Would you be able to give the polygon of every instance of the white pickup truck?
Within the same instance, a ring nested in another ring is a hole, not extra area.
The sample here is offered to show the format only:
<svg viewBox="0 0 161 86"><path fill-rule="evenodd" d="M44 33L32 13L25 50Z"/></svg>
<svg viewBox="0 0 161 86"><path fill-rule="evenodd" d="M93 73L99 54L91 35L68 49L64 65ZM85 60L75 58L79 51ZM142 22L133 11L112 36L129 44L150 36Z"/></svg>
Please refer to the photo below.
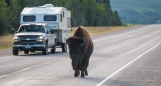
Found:
<svg viewBox="0 0 161 86"><path fill-rule="evenodd" d="M65 8L63 7L55 7L54 5L50 4L44 4L46 5L35 7L26 7L22 10L20 20L20 26L18 30L13 39L13 53L14 55L18 55L18 51L23 49L26 55L29 51L34 51L39 50L43 51L44 56L45 55L49 53L47 53L47 48L49 47L53 48L51 50L52 54L56 52L56 48L62 48L62 52L67 52L67 48L66 39L71 36L71 12ZM25 32L27 33L21 32L21 28L24 28L22 27L26 27L32 31L34 32ZM43 27L45 32L35 32L34 30L38 29L36 28L39 27ZM43 42L38 41L39 39L43 39ZM36 40L34 43L31 41L35 41ZM28 43L28 42L32 42L32 43ZM48 44L48 47L44 47L47 46Z"/></svg>
<svg viewBox="0 0 161 86"><path fill-rule="evenodd" d="M45 24L37 23L32 23L28 24L22 24L19 28L15 35L14 34L13 43L13 55L18 55L19 50L20 51L24 51L25 54L28 54L30 50L32 52L38 51L42 51L43 56L48 54L48 48L51 48L51 53L55 53L56 47L55 39L56 37L54 34L54 32L52 28L49 32L47 29L49 27Z"/></svg>

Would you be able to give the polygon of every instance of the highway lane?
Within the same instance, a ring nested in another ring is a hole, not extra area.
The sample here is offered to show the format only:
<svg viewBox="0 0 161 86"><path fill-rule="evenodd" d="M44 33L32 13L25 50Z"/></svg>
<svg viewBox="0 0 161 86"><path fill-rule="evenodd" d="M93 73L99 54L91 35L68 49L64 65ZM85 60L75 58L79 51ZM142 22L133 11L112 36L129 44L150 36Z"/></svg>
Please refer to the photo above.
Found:
<svg viewBox="0 0 161 86"><path fill-rule="evenodd" d="M74 77L74 71L72 70L71 63L68 53L63 53L58 49L56 54L50 54L46 56L42 55L41 56L41 52L31 53L27 55L22 54L18 56L14 56L0 57L0 86L97 86L126 86L160 86L161 76L161 70L160 66L161 58L161 43L160 45L161 39L161 25L146 25L142 26L137 26L133 28L102 35L92 37L95 46L94 51L91 57L88 69L89 75L84 78L78 77L79 78ZM127 65L130 61L131 63Z"/></svg>

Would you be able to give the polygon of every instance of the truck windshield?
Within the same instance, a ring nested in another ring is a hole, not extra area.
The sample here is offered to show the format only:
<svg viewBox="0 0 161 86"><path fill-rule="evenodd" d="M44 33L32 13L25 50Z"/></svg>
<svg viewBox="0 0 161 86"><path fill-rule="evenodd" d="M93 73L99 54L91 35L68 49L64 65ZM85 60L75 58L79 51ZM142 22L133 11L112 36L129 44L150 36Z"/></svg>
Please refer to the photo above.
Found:
<svg viewBox="0 0 161 86"><path fill-rule="evenodd" d="M32 25L28 25L24 26L21 26L19 30L18 29L18 33L31 32L40 32L45 33L45 29L44 26L39 25L35 25L31 26Z"/></svg>

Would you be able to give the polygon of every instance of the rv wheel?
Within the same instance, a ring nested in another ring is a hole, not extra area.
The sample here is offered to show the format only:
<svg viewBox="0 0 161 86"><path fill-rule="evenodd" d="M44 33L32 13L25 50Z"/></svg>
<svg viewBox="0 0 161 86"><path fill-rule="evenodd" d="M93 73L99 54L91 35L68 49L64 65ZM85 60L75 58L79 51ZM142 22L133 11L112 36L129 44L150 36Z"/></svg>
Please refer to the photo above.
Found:
<svg viewBox="0 0 161 86"><path fill-rule="evenodd" d="M55 53L56 51L56 46L55 44L51 50L51 53Z"/></svg>
<svg viewBox="0 0 161 86"><path fill-rule="evenodd" d="M62 45L62 52L67 52L67 45L68 44L64 43Z"/></svg>

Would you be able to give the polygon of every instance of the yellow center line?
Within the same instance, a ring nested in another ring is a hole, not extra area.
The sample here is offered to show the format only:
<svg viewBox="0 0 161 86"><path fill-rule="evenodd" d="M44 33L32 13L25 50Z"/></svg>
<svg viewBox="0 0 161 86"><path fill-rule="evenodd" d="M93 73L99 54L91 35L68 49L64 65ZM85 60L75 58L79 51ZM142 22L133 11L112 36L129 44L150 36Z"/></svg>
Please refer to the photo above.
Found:
<svg viewBox="0 0 161 86"><path fill-rule="evenodd" d="M2 78L8 75L1 75L0 78Z"/></svg>
<svg viewBox="0 0 161 86"><path fill-rule="evenodd" d="M42 63L46 65L51 63L51 61L48 62Z"/></svg>
<svg viewBox="0 0 161 86"><path fill-rule="evenodd" d="M30 67L22 69L22 71L25 71L31 69L33 67Z"/></svg>
<svg viewBox="0 0 161 86"><path fill-rule="evenodd" d="M100 50L104 48L105 47L101 47L101 48L98 49Z"/></svg>
<svg viewBox="0 0 161 86"><path fill-rule="evenodd" d="M67 58L62 58L59 60L65 60Z"/></svg>

